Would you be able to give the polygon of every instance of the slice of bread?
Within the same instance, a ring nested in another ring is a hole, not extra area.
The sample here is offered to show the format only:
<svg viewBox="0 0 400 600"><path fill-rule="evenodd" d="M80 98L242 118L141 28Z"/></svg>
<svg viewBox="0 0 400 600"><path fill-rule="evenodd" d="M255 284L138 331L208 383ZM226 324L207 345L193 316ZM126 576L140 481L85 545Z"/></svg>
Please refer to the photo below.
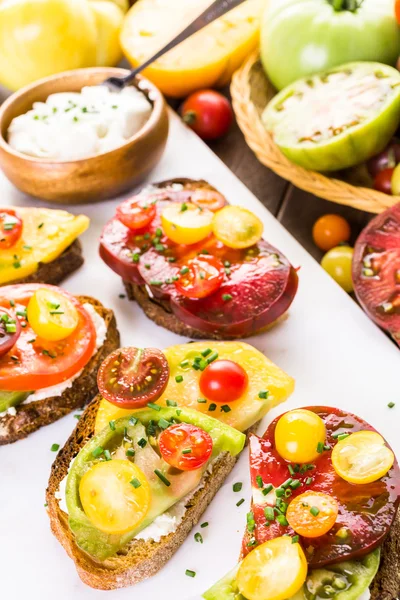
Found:
<svg viewBox="0 0 400 600"><path fill-rule="evenodd" d="M392 527L382 547L380 568L370 588L371 596L371 600L398 600L400 597L400 511L399 511Z"/></svg>
<svg viewBox="0 0 400 600"><path fill-rule="evenodd" d="M56 494L60 486L60 482L66 477L71 462L85 444L93 435L97 410L101 399L98 395L89 405L80 419L74 431L53 463L46 493L46 498L52 531L69 555L74 561L79 575L83 582L96 589L108 590L131 586L157 573L180 547L207 507L236 463L238 457L234 457L224 452L213 464L212 472L203 477L204 486L191 497L186 506L186 511L182 521L175 531L161 538L159 542L139 540L133 540L123 551L101 563L94 560L77 546L68 525L68 516L60 507ZM251 429L256 429L257 424Z"/></svg>
<svg viewBox="0 0 400 600"><path fill-rule="evenodd" d="M71 387L67 388L61 396L53 397L33 402L24 403L16 407L16 415L8 414L0 418L0 445L11 443L25 437L29 434L43 426L50 424L74 410L83 407L94 398L97 393L97 372L100 365L107 356L120 345L120 339L113 311L104 307L100 302L90 297L78 296L78 300L82 303L90 303L104 320L107 327L107 334L104 343L85 367L80 376L76 378Z"/></svg>
<svg viewBox="0 0 400 600"><path fill-rule="evenodd" d="M48 263L39 263L38 268L35 273L25 278L14 280L0 285L10 285L24 283L43 283L57 285L63 281L66 277L78 269L85 262L82 253L82 244L77 238L64 252L53 261Z"/></svg>

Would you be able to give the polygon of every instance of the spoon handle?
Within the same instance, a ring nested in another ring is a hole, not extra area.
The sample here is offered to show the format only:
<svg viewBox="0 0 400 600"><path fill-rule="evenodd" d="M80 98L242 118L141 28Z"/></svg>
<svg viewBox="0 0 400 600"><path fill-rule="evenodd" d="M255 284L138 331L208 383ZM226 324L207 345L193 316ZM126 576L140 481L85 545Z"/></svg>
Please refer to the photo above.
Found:
<svg viewBox="0 0 400 600"><path fill-rule="evenodd" d="M137 74L170 50L203 28L235 7L241 4L245 0L215 0L211 5L172 40L142 64L133 70L125 77L120 79L120 88L124 87L132 81L133 81ZM115 78L112 78L114 83Z"/></svg>

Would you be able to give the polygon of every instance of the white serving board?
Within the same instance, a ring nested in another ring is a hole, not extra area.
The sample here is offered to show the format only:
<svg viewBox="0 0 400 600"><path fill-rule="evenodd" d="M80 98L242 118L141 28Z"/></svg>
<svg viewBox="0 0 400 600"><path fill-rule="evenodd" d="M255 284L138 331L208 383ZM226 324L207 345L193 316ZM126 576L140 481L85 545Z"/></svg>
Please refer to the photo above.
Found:
<svg viewBox="0 0 400 600"><path fill-rule="evenodd" d="M266 239L279 248L295 266L301 266L299 291L290 310L290 318L268 333L247 340L259 349L296 379L296 390L289 401L268 415L262 428L279 412L298 406L327 404L358 413L384 434L400 457L398 377L400 364L399 351L362 311L229 170L176 116L172 115L170 136L165 156L148 181L156 181L177 177L204 178L217 187L234 204L240 204L254 211L264 222ZM49 450L53 443L63 444L76 424L73 414L15 444L0 448L0 549L1 597L10 599L51 600L91 600L105 597L105 593L86 587L80 580L71 561L51 533L44 505L44 495L51 464L56 455ZM196 528L165 568L154 577L133 588L108 592L109 600L126 600L134 597L143 600L193 600L236 564L250 493L246 450L236 467L200 521L209 521L209 527L201 530L205 544L196 543L193 538ZM123 345L155 346L162 348L185 340L157 326L147 319L137 305L119 297L123 290L120 279L98 258L98 240L103 224L113 215L117 200L70 209L88 214L93 222L83 237L85 265L63 284L69 292L93 295L115 310ZM35 205L35 201L19 193L0 172L0 204ZM232 484L238 481L244 482L242 492L233 493ZM186 568L196 571L196 578L185 577ZM247 501L237 508L236 503L243 496ZM386 405L397 401L397 406L390 410Z"/></svg>

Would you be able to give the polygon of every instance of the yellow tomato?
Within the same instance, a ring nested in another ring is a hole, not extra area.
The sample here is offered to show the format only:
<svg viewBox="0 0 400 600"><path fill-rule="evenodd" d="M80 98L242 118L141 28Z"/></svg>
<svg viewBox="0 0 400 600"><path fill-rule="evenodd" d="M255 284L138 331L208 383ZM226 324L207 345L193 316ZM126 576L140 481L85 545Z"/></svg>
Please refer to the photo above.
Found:
<svg viewBox="0 0 400 600"><path fill-rule="evenodd" d="M84 474L79 485L80 498L84 512L94 526L105 533L120 535L137 527L144 519L149 509L151 500L151 493L149 484L143 472L135 464L123 459L114 459L97 463Z"/></svg>
<svg viewBox="0 0 400 600"><path fill-rule="evenodd" d="M332 464L337 474L348 482L356 484L367 484L378 480L385 475L393 465L394 461L394 454L385 444L385 440L378 433L371 431L361 431L352 434L346 438L337 443L332 452Z"/></svg>
<svg viewBox="0 0 400 600"><path fill-rule="evenodd" d="M247 248L255 244L261 239L263 232L263 224L253 213L246 209L236 206L226 206L214 215L213 226L213 232L217 239L230 248L239 249Z"/></svg>
<svg viewBox="0 0 400 600"><path fill-rule="evenodd" d="M175 243L188 245L197 243L204 239L211 233L212 229L213 213L205 209L201 209L193 203L172 203L164 209L161 217L163 229L166 236Z"/></svg>
<svg viewBox="0 0 400 600"><path fill-rule="evenodd" d="M275 434L275 440L276 448L280 456L288 461L296 463L308 463L314 461L319 455L317 448L320 443L324 444L326 437L326 429L323 420L314 412L303 409L297 409L288 412L281 417L276 425Z"/></svg>
<svg viewBox="0 0 400 600"><path fill-rule="evenodd" d="M115 65L122 59L122 52L119 41L120 30L123 22L124 12L122 7L113 2L102 0L90 0L90 4L95 18L97 31L96 58L96 64L100 66L105 65Z"/></svg>
<svg viewBox="0 0 400 600"><path fill-rule="evenodd" d="M298 496L290 502L287 510L286 517L289 524L297 534L310 538L320 537L329 531L335 523L338 515L338 503L332 496L323 493L310 490Z"/></svg>
<svg viewBox="0 0 400 600"><path fill-rule="evenodd" d="M302 588L307 576L307 561L301 546L297 543L292 543L291 536L282 536L268 541L252 550L241 563L236 578L236 582L240 592L248 600L285 600L295 594Z"/></svg>
<svg viewBox="0 0 400 600"><path fill-rule="evenodd" d="M27 307L27 318L32 328L39 337L51 341L59 341L71 335L77 326L79 321L79 315L74 305L67 297L52 290L44 288L36 291L31 298Z"/></svg>

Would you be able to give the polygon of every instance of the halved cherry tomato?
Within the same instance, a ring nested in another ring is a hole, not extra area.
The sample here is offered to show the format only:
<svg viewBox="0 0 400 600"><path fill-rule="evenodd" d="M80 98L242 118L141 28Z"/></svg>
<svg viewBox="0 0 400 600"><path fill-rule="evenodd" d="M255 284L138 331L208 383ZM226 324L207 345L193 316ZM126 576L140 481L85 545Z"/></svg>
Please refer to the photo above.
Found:
<svg viewBox="0 0 400 600"><path fill-rule="evenodd" d="M190 197L191 202L197 206L203 209L207 209L210 211L215 212L223 208L227 204L225 199L223 195L216 191L205 189L198 189L193 192Z"/></svg>
<svg viewBox="0 0 400 600"><path fill-rule="evenodd" d="M169 239L178 244L191 245L199 242L209 236L212 230L213 213L209 210L203 209L192 203L170 203L163 211L161 217L163 229L165 234Z"/></svg>
<svg viewBox="0 0 400 600"><path fill-rule="evenodd" d="M135 230L141 229L149 225L156 215L156 209L155 204L148 200L146 197L135 196L127 200L117 207L116 212L116 216L124 225L130 229Z"/></svg>
<svg viewBox="0 0 400 600"><path fill-rule="evenodd" d="M338 515L338 504L335 498L325 493L310 490L298 496L291 501L287 509L286 518L290 526L298 534L305 537L310 538L320 537L330 531L336 522Z"/></svg>
<svg viewBox="0 0 400 600"><path fill-rule="evenodd" d="M23 225L22 221L13 209L0 209L0 249L6 249L11 247L18 241L22 234Z"/></svg>
<svg viewBox="0 0 400 600"><path fill-rule="evenodd" d="M352 434L348 437L338 442L332 452L332 463L335 470L338 475L347 481L354 484L366 484L377 481L386 475L393 465L395 458L393 452L386 446L385 441L377 432L369 431L360 431Z"/></svg>
<svg viewBox="0 0 400 600"><path fill-rule="evenodd" d="M1 307L0 308L0 357L4 355L14 346L18 339L21 333L21 325L19 319L15 317L7 310Z"/></svg>
<svg viewBox="0 0 400 600"><path fill-rule="evenodd" d="M278 420L275 431L275 443L277 451L283 459L291 462L303 464L312 462L319 456L318 447L319 444L325 444L326 436L326 427L321 417L314 412L304 409L296 409L286 413Z"/></svg>
<svg viewBox="0 0 400 600"><path fill-rule="evenodd" d="M243 249L254 245L261 239L263 232L263 225L259 218L250 211L241 207L235 206L226 206L215 214L213 222L213 232L216 238L228 247L236 249Z"/></svg>
<svg viewBox="0 0 400 600"><path fill-rule="evenodd" d="M160 435L158 440L160 452L164 460L170 465L178 469L185 471L195 470L203 466L209 459L212 452L213 444L211 436L201 428L187 423L179 423L171 426L164 430Z"/></svg>
<svg viewBox="0 0 400 600"><path fill-rule="evenodd" d="M240 565L237 573L236 580L240 593L248 600L285 600L295 595L303 585L306 579L308 569L306 557L299 543L292 543L291 536L283 536L268 541L252 550L244 559Z"/></svg>
<svg viewBox="0 0 400 600"><path fill-rule="evenodd" d="M190 260L180 269L180 278L175 282L175 286L178 292L184 296L189 298L196 299L207 297L219 289L223 282L224 278L224 266L220 260L210 255L200 255Z"/></svg>
<svg viewBox="0 0 400 600"><path fill-rule="evenodd" d="M120 535L137 527L144 519L149 509L151 501L151 494L150 487L145 475L138 466L128 460L118 459L99 462L89 469L82 477L79 487L79 494L83 509L87 517L96 528L108 534Z"/></svg>
<svg viewBox="0 0 400 600"><path fill-rule="evenodd" d="M378 173L374 179L374 189L391 196L393 192L392 187L392 179L395 168L388 168L383 170Z"/></svg>
<svg viewBox="0 0 400 600"><path fill-rule="evenodd" d="M139 408L144 406L148 403L156 401L163 393L167 385L169 377L169 365L164 355L160 350L153 348L142 349L133 347L127 347L116 350L107 357L100 367L97 378L99 391L104 398L117 406L124 408Z"/></svg>
<svg viewBox="0 0 400 600"><path fill-rule="evenodd" d="M312 232L314 243L322 250L327 251L333 248L342 242L346 242L350 239L351 231L348 221L339 215L333 214L328 214L320 217L314 224Z"/></svg>
<svg viewBox="0 0 400 600"><path fill-rule="evenodd" d="M42 288L35 292L28 303L27 314L29 324L37 335L44 340L57 341L64 339L71 335L79 323L79 315L75 306L68 297L52 289Z"/></svg>
<svg viewBox="0 0 400 600"><path fill-rule="evenodd" d="M201 392L208 400L220 403L228 403L237 400L243 395L247 388L248 384L248 375L241 365L233 361L232 360L216 360L209 364L201 374L199 384Z"/></svg>

